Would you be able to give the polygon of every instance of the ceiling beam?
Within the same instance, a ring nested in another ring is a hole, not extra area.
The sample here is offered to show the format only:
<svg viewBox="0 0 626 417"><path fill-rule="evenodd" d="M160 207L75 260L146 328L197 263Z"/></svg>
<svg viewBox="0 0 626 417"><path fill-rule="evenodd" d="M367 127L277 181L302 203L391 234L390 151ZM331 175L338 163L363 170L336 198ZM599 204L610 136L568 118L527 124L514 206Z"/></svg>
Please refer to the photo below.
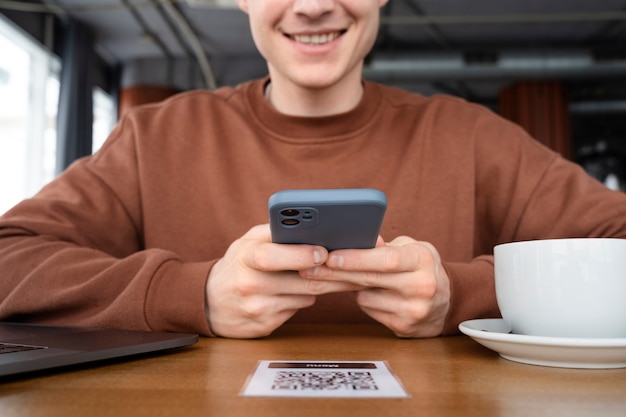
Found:
<svg viewBox="0 0 626 417"><path fill-rule="evenodd" d="M467 24L492 24L539 23L580 22L617 21L626 21L626 11L598 11L579 13L575 12L565 13L548 13L526 14L519 13L513 14L461 15L418 15L396 16L381 16L380 23L386 25L444 25Z"/></svg>
<svg viewBox="0 0 626 417"><path fill-rule="evenodd" d="M364 76L370 79L384 81L390 79L399 79L415 81L476 80L513 79L542 79L557 78L566 79L585 78L626 77L626 58L597 60L589 50L547 50L543 51L504 51L493 53L491 60L471 61L463 51L451 52L417 53L400 57L389 54L375 54L364 68Z"/></svg>

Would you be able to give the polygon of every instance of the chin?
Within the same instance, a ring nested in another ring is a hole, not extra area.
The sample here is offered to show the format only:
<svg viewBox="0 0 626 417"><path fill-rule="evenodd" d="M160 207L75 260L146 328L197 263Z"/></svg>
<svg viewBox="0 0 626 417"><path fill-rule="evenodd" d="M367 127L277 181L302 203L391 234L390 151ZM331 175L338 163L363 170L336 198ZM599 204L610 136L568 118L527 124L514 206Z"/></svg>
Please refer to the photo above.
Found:
<svg viewBox="0 0 626 417"><path fill-rule="evenodd" d="M350 83L352 79L361 82L361 68L357 66L352 67L350 64L325 61L327 62L307 62L294 65L290 68L285 68L285 71L281 71L276 68L270 68L270 75L274 73L272 78L281 78L288 79L291 84L296 85L301 88L314 89L326 89L344 83Z"/></svg>
<svg viewBox="0 0 626 417"><path fill-rule="evenodd" d="M328 71L319 70L317 71L309 71L308 74L300 74L292 79L303 88L318 89L322 89L329 88L341 83L341 82L350 78L346 76L330 74Z"/></svg>

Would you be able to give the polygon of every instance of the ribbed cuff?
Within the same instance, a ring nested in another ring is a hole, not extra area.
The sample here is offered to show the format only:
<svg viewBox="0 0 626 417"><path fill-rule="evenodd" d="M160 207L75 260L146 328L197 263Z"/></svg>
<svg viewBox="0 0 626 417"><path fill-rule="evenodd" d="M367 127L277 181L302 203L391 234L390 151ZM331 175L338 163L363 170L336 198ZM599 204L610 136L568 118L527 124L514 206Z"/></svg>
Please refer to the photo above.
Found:
<svg viewBox="0 0 626 417"><path fill-rule="evenodd" d="M171 260L164 263L155 274L149 287L145 310L146 319L151 329L157 331L191 332L207 336L212 336L205 311L206 286L209 272L214 262L196 263L185 263L175 260Z"/></svg>
<svg viewBox="0 0 626 417"><path fill-rule="evenodd" d="M459 333L458 326L463 321L472 319L501 317L496 300L493 261L493 256L484 256L475 259L472 263L463 263L445 262L444 266L450 279L451 295L449 310L442 335L451 335Z"/></svg>

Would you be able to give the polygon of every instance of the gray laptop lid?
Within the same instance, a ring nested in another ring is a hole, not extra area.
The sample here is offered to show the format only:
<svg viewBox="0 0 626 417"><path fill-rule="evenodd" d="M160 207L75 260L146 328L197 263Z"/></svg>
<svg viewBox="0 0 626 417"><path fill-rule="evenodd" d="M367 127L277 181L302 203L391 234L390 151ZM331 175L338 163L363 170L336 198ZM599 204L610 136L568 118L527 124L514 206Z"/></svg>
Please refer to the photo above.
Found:
<svg viewBox="0 0 626 417"><path fill-rule="evenodd" d="M176 348L191 345L197 342L199 335L176 333L133 331L91 328L5 323L0 323L0 376L12 375L82 363L86 363Z"/></svg>

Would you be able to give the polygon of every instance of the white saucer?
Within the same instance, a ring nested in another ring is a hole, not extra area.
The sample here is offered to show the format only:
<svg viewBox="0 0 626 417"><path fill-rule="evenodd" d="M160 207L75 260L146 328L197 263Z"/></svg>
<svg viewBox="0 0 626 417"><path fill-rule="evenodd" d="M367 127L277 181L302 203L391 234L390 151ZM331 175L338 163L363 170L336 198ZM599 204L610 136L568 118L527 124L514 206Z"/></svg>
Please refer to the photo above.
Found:
<svg viewBox="0 0 626 417"><path fill-rule="evenodd" d="M626 367L626 338L580 338L546 337L511 334L509 325L503 319L481 319L465 321L459 325L460 331L469 336L480 344L499 353L501 357L512 361L543 366L571 368L590 368L601 369Z"/></svg>

